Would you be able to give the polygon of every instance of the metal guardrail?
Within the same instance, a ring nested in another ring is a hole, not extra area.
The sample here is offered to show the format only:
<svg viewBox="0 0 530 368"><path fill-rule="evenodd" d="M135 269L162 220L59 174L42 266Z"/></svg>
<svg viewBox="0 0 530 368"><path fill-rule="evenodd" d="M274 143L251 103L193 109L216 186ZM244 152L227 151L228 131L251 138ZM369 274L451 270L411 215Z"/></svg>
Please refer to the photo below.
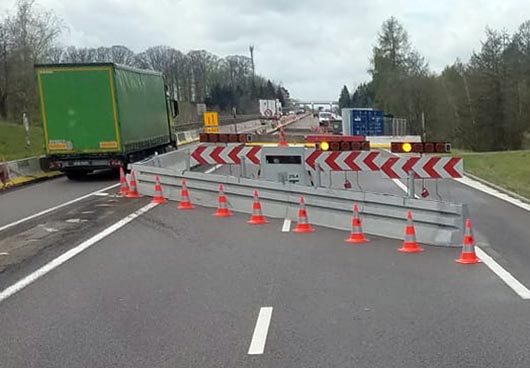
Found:
<svg viewBox="0 0 530 368"><path fill-rule="evenodd" d="M167 168L151 166L154 162L141 165L133 163L132 168L136 171L139 191L146 195L153 195L155 176L160 176L165 196L178 201L181 179L185 178L193 200L197 204L208 207L217 207L218 185L222 183L229 200L230 208L238 212L251 213L254 189L259 190L264 214L270 217L296 219L297 215L299 197L304 196L312 224L348 231L351 225L352 204L357 203L360 207L365 233L403 240L407 209L413 212L418 242L427 244L451 247L459 247L463 236L464 222L468 215L467 205L463 204L407 198L393 195L307 187L294 184L286 184L226 176L185 171L175 167Z"/></svg>
<svg viewBox="0 0 530 368"><path fill-rule="evenodd" d="M230 115L219 115L219 122L220 126L240 123L253 120L259 120L263 118L260 114L248 114L246 115L238 115L234 120L234 117ZM174 125L174 132L180 132L188 130L198 129L203 127L203 122L191 122L193 123L179 124Z"/></svg>

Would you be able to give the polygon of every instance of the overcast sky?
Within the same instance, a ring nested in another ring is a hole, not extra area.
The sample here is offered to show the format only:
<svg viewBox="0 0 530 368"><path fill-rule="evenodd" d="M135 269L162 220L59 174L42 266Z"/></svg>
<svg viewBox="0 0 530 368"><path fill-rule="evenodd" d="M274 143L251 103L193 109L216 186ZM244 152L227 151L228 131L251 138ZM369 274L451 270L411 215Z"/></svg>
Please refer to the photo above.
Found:
<svg viewBox="0 0 530 368"><path fill-rule="evenodd" d="M345 1L287 0L36 0L41 7L54 10L69 28L61 40L62 44L93 47L119 44L127 46L137 52L154 45L168 45L186 52L192 49L205 49L218 55L247 54L250 42L255 45L256 72L285 85L290 90L292 97L305 100L317 99L336 100L342 86L346 83L351 89L359 83L370 79L367 73L371 51L382 22L392 15L398 18L408 32L413 45L428 61L432 69L439 71L458 57L467 61L472 51L480 48L486 26L513 32L524 21L530 18L530 1L516 0L351 0ZM0 0L0 11L13 8L14 0Z"/></svg>

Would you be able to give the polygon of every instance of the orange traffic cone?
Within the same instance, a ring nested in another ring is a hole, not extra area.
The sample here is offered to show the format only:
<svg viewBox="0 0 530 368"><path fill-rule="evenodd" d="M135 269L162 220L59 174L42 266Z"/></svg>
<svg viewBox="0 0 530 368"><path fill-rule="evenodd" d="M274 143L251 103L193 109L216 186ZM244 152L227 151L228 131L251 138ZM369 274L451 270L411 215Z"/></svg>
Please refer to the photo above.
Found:
<svg viewBox="0 0 530 368"><path fill-rule="evenodd" d="M162 204L163 204L167 203L167 201L164 197L162 192L162 188L160 183L160 179L158 175L156 176L155 177L155 193L152 199L151 203Z"/></svg>
<svg viewBox="0 0 530 368"><path fill-rule="evenodd" d="M122 195L127 195L129 191L129 186L128 188L127 182L123 168L124 167L120 167L120 189L119 194Z"/></svg>
<svg viewBox="0 0 530 368"><path fill-rule="evenodd" d="M126 196L128 198L139 198L140 196L137 190L137 185L135 175L134 169L133 171L132 169L130 175L129 190Z"/></svg>
<svg viewBox="0 0 530 368"><path fill-rule="evenodd" d="M178 209L185 210L193 209L194 207L191 202L190 199L188 190L186 186L186 180L182 178L181 186L182 184L181 193L181 200L178 206Z"/></svg>
<svg viewBox="0 0 530 368"><path fill-rule="evenodd" d="M265 218L262 213L261 205L259 201L258 195L258 191L256 190L255 189L254 193L253 212L248 222L247 223L255 225L258 225L267 224L268 222Z"/></svg>
<svg viewBox="0 0 530 368"><path fill-rule="evenodd" d="M474 237L472 231L471 224L471 220L467 218L465 225L465 232L463 240L463 245L462 252L460 258L456 260L457 263L466 264L475 264L481 262L477 256L476 257L474 242Z"/></svg>
<svg viewBox="0 0 530 368"><path fill-rule="evenodd" d="M361 221L359 217L357 204L354 204L352 221L350 237L346 239L345 238L345 242L356 243L365 243L369 242L369 239L365 238L362 228Z"/></svg>
<svg viewBox="0 0 530 368"><path fill-rule="evenodd" d="M286 139L285 134L283 129L283 125L280 125L279 134L279 139L278 147L288 147L289 145Z"/></svg>
<svg viewBox="0 0 530 368"><path fill-rule="evenodd" d="M223 186L221 183L219 186L218 206L217 210L214 214L215 216L222 217L227 217L232 216L232 214L228 208L227 205L227 200L225 195L224 194Z"/></svg>
<svg viewBox="0 0 530 368"><path fill-rule="evenodd" d="M314 229L313 229L308 221L307 211L306 211L304 198L301 195L300 200L300 206L298 212L298 221L296 226L294 230L292 231L302 233L314 232L316 230Z"/></svg>
<svg viewBox="0 0 530 368"><path fill-rule="evenodd" d="M411 253L415 253L424 251L424 249L420 248L416 240L415 230L412 218L412 215L410 211L408 211L407 216L407 224L405 230L405 239L402 248L398 249L400 252Z"/></svg>

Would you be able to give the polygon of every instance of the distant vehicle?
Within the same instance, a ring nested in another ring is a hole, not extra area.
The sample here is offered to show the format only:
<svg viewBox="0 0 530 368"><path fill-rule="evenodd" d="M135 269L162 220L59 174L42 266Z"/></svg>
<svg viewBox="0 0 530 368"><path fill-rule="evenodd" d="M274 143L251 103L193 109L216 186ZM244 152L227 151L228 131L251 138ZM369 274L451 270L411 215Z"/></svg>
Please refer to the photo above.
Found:
<svg viewBox="0 0 530 368"><path fill-rule="evenodd" d="M294 110L290 110L288 114L289 115L295 115L295 111Z"/></svg>
<svg viewBox="0 0 530 368"><path fill-rule="evenodd" d="M37 88L39 92L40 107L45 136L46 158L43 162L43 167L64 172L69 179L78 179L97 169L117 169L155 154L173 150L177 145L172 129L172 120L178 109L175 101L169 101L162 74L110 63L90 63L88 64L45 64L35 65Z"/></svg>
<svg viewBox="0 0 530 368"><path fill-rule="evenodd" d="M322 126L329 126L332 118L332 114L329 112L322 111L318 113L319 125Z"/></svg>
<svg viewBox="0 0 530 368"><path fill-rule="evenodd" d="M296 111L296 115L301 115L305 114L305 109L299 109Z"/></svg>

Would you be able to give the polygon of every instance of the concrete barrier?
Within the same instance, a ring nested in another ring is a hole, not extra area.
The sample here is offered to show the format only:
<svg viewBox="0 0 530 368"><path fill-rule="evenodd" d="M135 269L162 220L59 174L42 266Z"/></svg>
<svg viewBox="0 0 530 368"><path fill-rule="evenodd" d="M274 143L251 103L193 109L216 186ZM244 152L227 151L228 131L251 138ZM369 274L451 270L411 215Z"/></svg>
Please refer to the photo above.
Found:
<svg viewBox="0 0 530 368"><path fill-rule="evenodd" d="M241 178L193 172L136 164L132 164L137 174L138 185L140 193L150 196L154 194L154 175L160 175L165 197L178 201L181 179L186 178L193 202L208 207L215 207L217 203L217 190L220 183L224 184L230 208L238 212L251 213L253 198L253 190L258 189L263 205L264 214L271 217L296 219L299 197L303 195L308 208L310 220L314 224L346 231L350 231L352 204L357 202L361 211L364 229L367 233L397 239L403 239L407 209L412 211L416 227L418 241L425 244L452 247L460 247L463 236L464 221L468 216L468 210L465 204L415 199L392 195L360 192L323 188L314 188L291 184L285 184Z"/></svg>

